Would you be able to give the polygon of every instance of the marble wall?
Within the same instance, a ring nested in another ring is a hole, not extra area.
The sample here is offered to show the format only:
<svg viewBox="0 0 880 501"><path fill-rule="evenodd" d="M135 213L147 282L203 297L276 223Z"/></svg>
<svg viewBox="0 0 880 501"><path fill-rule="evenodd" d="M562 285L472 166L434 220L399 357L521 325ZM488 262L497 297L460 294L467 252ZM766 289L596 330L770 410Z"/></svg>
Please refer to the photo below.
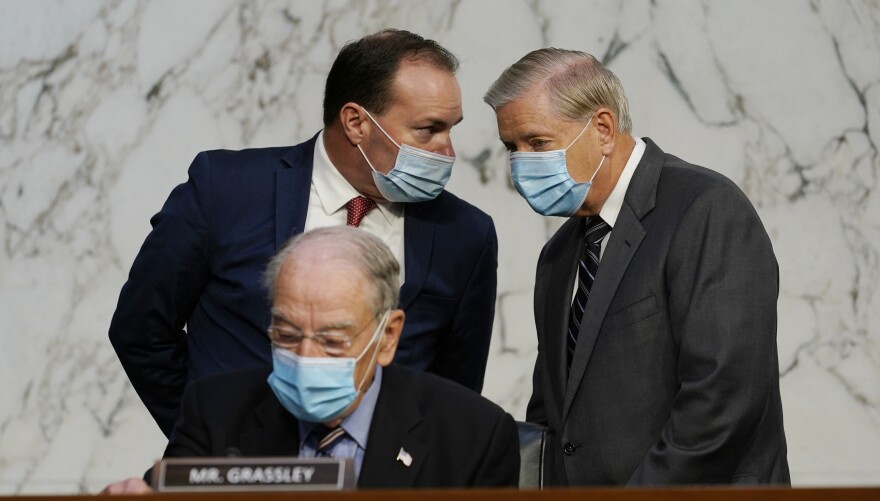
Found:
<svg viewBox="0 0 880 501"><path fill-rule="evenodd" d="M535 347L531 309L534 264L542 244L559 222L536 216L511 188L492 113L480 96L503 69L531 49L549 45L584 50L599 56L619 75L629 94L637 134L651 137L668 152L718 170L737 182L756 205L772 238L781 269L778 340L790 464L795 485L880 484L880 162L880 4L875 0L681 1L647 0L257 0L35 0L0 2L0 388L0 494L94 492L109 481L141 473L163 451L164 439L129 385L105 335L120 286L158 208L200 149L294 144L319 129L323 80L341 44L384 27L404 27L440 41L460 56L465 119L453 135L460 158L449 188L494 216L500 238L498 311L485 394L519 417L523 417Z"/></svg>

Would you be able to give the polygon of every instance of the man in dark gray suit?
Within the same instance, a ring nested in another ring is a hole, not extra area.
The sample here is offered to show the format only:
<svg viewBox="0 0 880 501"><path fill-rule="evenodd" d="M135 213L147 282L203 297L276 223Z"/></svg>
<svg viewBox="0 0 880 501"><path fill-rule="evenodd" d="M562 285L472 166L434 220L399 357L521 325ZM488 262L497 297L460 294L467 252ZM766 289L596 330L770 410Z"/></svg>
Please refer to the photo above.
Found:
<svg viewBox="0 0 880 501"><path fill-rule="evenodd" d="M570 217L545 246L538 261L535 295L538 353L527 420L548 426L553 435L547 454L549 485L763 483L790 483L780 397L776 342L778 271L770 240L754 208L736 185L722 175L666 154L651 139L634 137L625 94L617 77L587 53L555 49L533 51L503 72L483 99L496 111L500 137L511 153L511 177L518 191L540 214Z"/></svg>

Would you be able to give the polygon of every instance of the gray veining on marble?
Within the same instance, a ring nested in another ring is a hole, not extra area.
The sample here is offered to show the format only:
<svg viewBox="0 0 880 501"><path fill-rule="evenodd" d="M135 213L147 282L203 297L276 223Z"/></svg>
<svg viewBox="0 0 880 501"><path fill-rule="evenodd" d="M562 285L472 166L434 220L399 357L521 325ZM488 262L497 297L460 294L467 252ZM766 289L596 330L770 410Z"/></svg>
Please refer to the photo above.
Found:
<svg viewBox="0 0 880 501"><path fill-rule="evenodd" d="M162 452L165 441L130 386L105 336L119 290L155 213L199 150L293 144L308 138L320 128L323 81L337 51L347 41L388 26L406 28L438 40L460 57L465 120L453 133L459 162L449 188L494 216L500 240L498 308L485 394L521 418L529 395L535 350L531 292L536 255L561 221L536 216L509 185L505 150L498 141L493 112L481 102L482 93L503 69L531 49L549 45L584 50L600 57L619 75L629 94L636 133L653 138L664 150L723 173L740 185L756 206L773 241L781 272L778 342L790 462L795 485L880 484L880 192L880 4L875 0L684 1L662 0L290 0L79 0L0 1L0 316L4 328L0 370L0 494L96 492L108 481L141 474Z"/></svg>

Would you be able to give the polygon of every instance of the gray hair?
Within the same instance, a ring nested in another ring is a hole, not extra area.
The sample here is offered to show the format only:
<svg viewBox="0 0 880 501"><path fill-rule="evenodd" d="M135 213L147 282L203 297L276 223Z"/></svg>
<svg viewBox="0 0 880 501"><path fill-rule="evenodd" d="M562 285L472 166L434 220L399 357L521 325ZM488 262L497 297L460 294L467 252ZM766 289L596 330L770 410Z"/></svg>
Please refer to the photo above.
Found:
<svg viewBox="0 0 880 501"><path fill-rule="evenodd" d="M268 264L265 276L265 284L268 289L270 299L275 297L277 283L280 271L284 263L302 247L313 243L324 242L331 244L333 251L332 256L343 256L366 275L370 284L374 313L378 314L382 312L397 307L399 298L399 264L390 250L381 240L365 231L345 226L336 226L317 229L295 236L286 242ZM301 249L304 253L307 249Z"/></svg>
<svg viewBox="0 0 880 501"><path fill-rule="evenodd" d="M600 106L610 108L617 119L617 130L621 133L631 133L632 125L628 103L623 87L617 77L592 55L583 52L553 48L545 48L530 52L505 70L484 95L484 101L496 111L501 107L513 101L536 86L543 86L549 93L550 101L560 117L586 121Z"/></svg>

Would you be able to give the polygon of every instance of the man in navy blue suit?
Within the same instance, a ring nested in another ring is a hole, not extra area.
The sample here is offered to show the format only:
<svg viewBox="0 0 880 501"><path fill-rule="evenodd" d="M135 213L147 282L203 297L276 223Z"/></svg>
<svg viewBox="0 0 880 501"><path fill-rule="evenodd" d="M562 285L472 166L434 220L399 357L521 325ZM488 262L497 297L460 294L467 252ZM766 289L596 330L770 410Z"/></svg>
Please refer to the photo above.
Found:
<svg viewBox="0 0 880 501"><path fill-rule="evenodd" d="M174 189L160 212L151 221L153 228L134 262L110 326L110 339L131 382L164 433L169 434L177 417L185 384L206 375L271 364L268 295L261 276L271 256L292 236L314 228L346 224L359 227L386 242L401 264L400 306L408 318L394 359L397 363L441 375L479 392L482 387L493 321L496 286L497 240L491 217L444 190L455 156L449 132L462 118L460 90L455 75L459 61L438 43L405 31L386 30L345 45L332 66L325 88L324 129L309 141L290 147L201 152L192 162L188 181Z"/></svg>

